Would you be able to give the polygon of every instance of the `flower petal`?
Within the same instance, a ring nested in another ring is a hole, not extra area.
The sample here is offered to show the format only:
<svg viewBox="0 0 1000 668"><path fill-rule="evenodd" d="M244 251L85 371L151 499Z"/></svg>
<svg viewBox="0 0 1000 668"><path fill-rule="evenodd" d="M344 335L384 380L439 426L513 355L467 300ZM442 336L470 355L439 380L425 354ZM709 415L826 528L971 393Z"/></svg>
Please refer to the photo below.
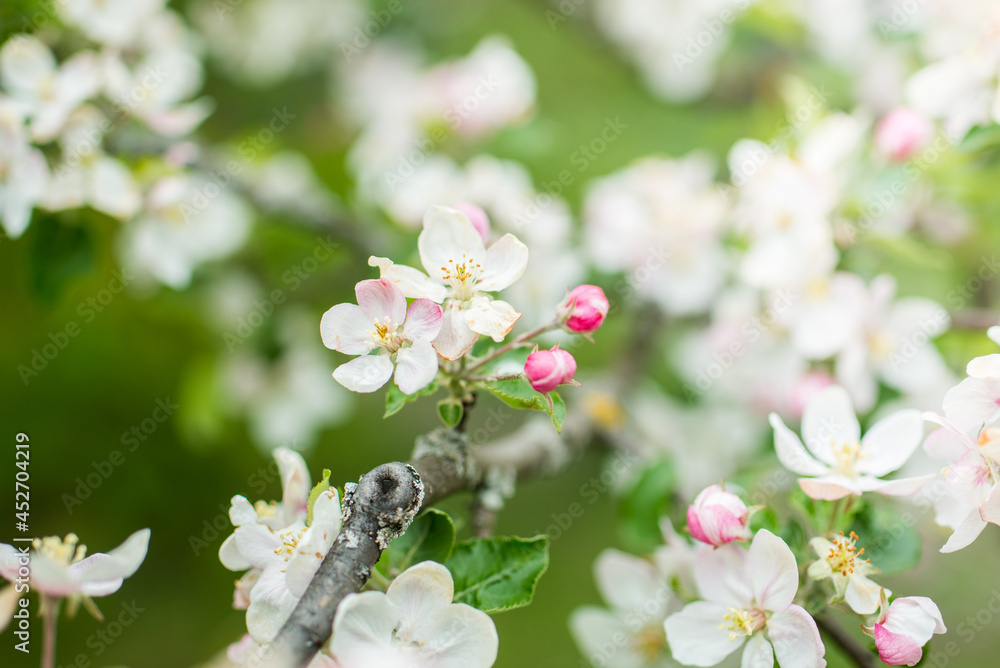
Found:
<svg viewBox="0 0 1000 668"><path fill-rule="evenodd" d="M122 544L106 554L100 553L95 554L69 566L70 577L79 582L110 580L130 577L136 572L146 557L151 533L149 529L142 529L134 533Z"/></svg>
<svg viewBox="0 0 1000 668"><path fill-rule="evenodd" d="M431 343L425 339L416 342L410 347L401 349L397 354L397 364L395 374L395 384L406 394L411 395L429 385L437 375L438 369L438 355Z"/></svg>
<svg viewBox="0 0 1000 668"><path fill-rule="evenodd" d="M450 299L444 304L442 326L440 332L433 342L434 347L439 355L445 359L452 360L460 358L472 348L478 338L478 334L469 327L468 314L462 308L460 303Z"/></svg>
<svg viewBox="0 0 1000 668"><path fill-rule="evenodd" d="M358 282L355 289L358 304L368 317L370 322L377 321L382 322L387 316L394 327L403 324L406 314L406 300L400 289L387 280L383 279L370 279Z"/></svg>
<svg viewBox="0 0 1000 668"><path fill-rule="evenodd" d="M774 664L774 653L771 645L763 634L758 633L749 640L741 658L741 668L773 668Z"/></svg>
<svg viewBox="0 0 1000 668"><path fill-rule="evenodd" d="M434 611L424 625L425 636L422 643L428 661L433 661L432 665L436 668L490 668L496 662L499 642L495 625L489 615L466 604L454 604Z"/></svg>
<svg viewBox="0 0 1000 668"><path fill-rule="evenodd" d="M767 622L767 635L773 647L779 665L784 667L807 668L823 668L827 665L824 659L825 649L815 621L804 608L793 604L781 611L775 612Z"/></svg>
<svg viewBox="0 0 1000 668"><path fill-rule="evenodd" d="M405 297L415 299L424 298L440 304L446 298L447 290L443 284L434 281L425 274L412 267L395 264L387 258L371 256L368 261L370 266L380 268L380 278L391 282L401 290Z"/></svg>
<svg viewBox="0 0 1000 668"><path fill-rule="evenodd" d="M829 475L813 478L803 478L798 481L801 488L810 498L820 500L837 500L853 494L861 495L862 491L854 481L842 475Z"/></svg>
<svg viewBox="0 0 1000 668"><path fill-rule="evenodd" d="M232 571L240 571L249 569L251 565L240 553L238 547L235 532L225 539L219 550L219 559L223 566Z"/></svg>
<svg viewBox="0 0 1000 668"><path fill-rule="evenodd" d="M727 607L722 605L705 601L697 601L687 605L679 612L668 617L664 624L668 642L674 660L685 665L702 666L714 666L719 663L727 656L741 647L746 637L741 637L731 641L724 623L724 617L728 612Z"/></svg>
<svg viewBox="0 0 1000 668"><path fill-rule="evenodd" d="M615 608L624 612L638 612L646 617L661 618L665 617L667 603L671 598L670 590L665 580L657 572L654 566L647 560L610 548L601 552L594 565L595 579L602 598Z"/></svg>
<svg viewBox="0 0 1000 668"><path fill-rule="evenodd" d="M342 666L365 666L364 660L372 654L373 647L389 647L393 633L400 619L398 610L382 592L370 591L346 596L338 606L333 623L333 634L330 646L331 653Z"/></svg>
<svg viewBox="0 0 1000 668"><path fill-rule="evenodd" d="M753 595L752 589L747 579L747 551L733 543L717 548L702 546L694 559L694 575L699 592L704 599L727 607L747 608L752 603Z"/></svg>
<svg viewBox="0 0 1000 668"><path fill-rule="evenodd" d="M616 614L605 608L594 606L584 606L574 610L569 616L569 625L571 634L582 654L590 661L590 665L612 665L622 668L639 668L647 664L646 659L642 652L630 642L635 633L634 629L629 627L620 614ZM614 656L614 664L607 663ZM605 664L599 663L603 659Z"/></svg>
<svg viewBox="0 0 1000 668"><path fill-rule="evenodd" d="M764 610L783 611L793 600L798 587L798 571L794 555L782 539L765 529L761 529L754 537L748 553L748 570L752 585L752 591L755 599Z"/></svg>
<svg viewBox="0 0 1000 668"><path fill-rule="evenodd" d="M142 203L141 194L129 169L120 161L107 157L100 157L90 170L90 188L89 199L94 209L101 211L122 220L129 218L138 211Z"/></svg>
<svg viewBox="0 0 1000 668"><path fill-rule="evenodd" d="M334 306L323 314L320 325L321 338L326 347L350 355L363 355L369 353L373 341L371 333L374 329L373 319L358 305L343 303Z"/></svg>
<svg viewBox="0 0 1000 668"><path fill-rule="evenodd" d="M4 631L13 617L19 600L21 598L15 590L14 585L9 585L0 590L0 634Z"/></svg>
<svg viewBox="0 0 1000 668"><path fill-rule="evenodd" d="M288 448L280 447L273 451L273 456L278 466L283 489L282 504L286 522L286 526L296 521L304 521L308 510L307 506L312 486L308 468L301 454Z"/></svg>
<svg viewBox="0 0 1000 668"><path fill-rule="evenodd" d="M930 598L918 596L895 599L889 609L883 624L887 631L909 635L922 645L931 639L932 635L948 632L938 607Z"/></svg>
<svg viewBox="0 0 1000 668"><path fill-rule="evenodd" d="M441 206L433 206L425 215L423 221L423 230L418 238L418 249L424 268L433 279L443 283L452 263L466 262L483 266L487 261L487 254L480 235L466 215L449 207Z"/></svg>
<svg viewBox="0 0 1000 668"><path fill-rule="evenodd" d="M922 476L885 481L863 475L857 479L858 485L865 491L875 491L888 496L910 496L920 491L927 483L936 478L936 473Z"/></svg>
<svg viewBox="0 0 1000 668"><path fill-rule="evenodd" d="M860 439L860 426L856 417L849 394L842 387L834 385L825 388L812 397L804 409L802 421L802 435L807 448L818 460L833 466L836 462L832 450L832 444L852 443Z"/></svg>
<svg viewBox="0 0 1000 668"><path fill-rule="evenodd" d="M983 519L979 508L974 508L968 514L958 527L954 531L940 551L944 553L954 552L971 544L985 528L988 522Z"/></svg>
<svg viewBox="0 0 1000 668"><path fill-rule="evenodd" d="M443 319L443 312L440 306L427 299L417 299L412 302L407 310L402 334L403 338L412 341L431 341L435 339L441 330Z"/></svg>
<svg viewBox="0 0 1000 668"><path fill-rule="evenodd" d="M857 573L848 576L844 599L854 612L863 615L870 615L875 613L879 608L882 587L866 577ZM887 588L886 597L892 596Z"/></svg>
<svg viewBox="0 0 1000 668"><path fill-rule="evenodd" d="M333 373L334 379L351 391L362 393L374 392L383 386L390 378L393 372L393 365L389 356L384 354L363 355L350 362L339 366Z"/></svg>
<svg viewBox="0 0 1000 668"><path fill-rule="evenodd" d="M791 431L777 414L771 413L768 419L774 430L774 444L777 455L782 464L788 469L801 475L812 476L821 476L830 472L829 468L817 461L809 455L798 436Z"/></svg>
<svg viewBox="0 0 1000 668"><path fill-rule="evenodd" d="M526 245L519 241L514 235L507 233L487 250L485 270L477 285L478 290L486 292L494 292L508 287L522 276L527 266L529 253Z"/></svg>
<svg viewBox="0 0 1000 668"><path fill-rule="evenodd" d="M906 634L889 632L882 624L876 624L873 630L877 649L881 660L888 665L900 665L915 666L923 656L922 645Z"/></svg>
<svg viewBox="0 0 1000 668"><path fill-rule="evenodd" d="M861 455L858 460L857 471L878 477L885 475L902 467L921 443L924 437L924 426L919 412L915 410L902 410L885 417L874 425L865 435L861 441Z"/></svg>
<svg viewBox="0 0 1000 668"><path fill-rule="evenodd" d="M478 296L471 300L467 313L468 326L474 332L489 336L496 342L501 342L511 330L522 314L518 312L508 303L500 300L493 300L485 296Z"/></svg>
<svg viewBox="0 0 1000 668"><path fill-rule="evenodd" d="M396 631L397 636L407 642L423 642L431 637L425 625L437 610L448 607L452 602L454 591L454 583L450 572L443 565L430 561L426 561L409 568L396 578L386 591L386 595L399 612L400 624Z"/></svg>

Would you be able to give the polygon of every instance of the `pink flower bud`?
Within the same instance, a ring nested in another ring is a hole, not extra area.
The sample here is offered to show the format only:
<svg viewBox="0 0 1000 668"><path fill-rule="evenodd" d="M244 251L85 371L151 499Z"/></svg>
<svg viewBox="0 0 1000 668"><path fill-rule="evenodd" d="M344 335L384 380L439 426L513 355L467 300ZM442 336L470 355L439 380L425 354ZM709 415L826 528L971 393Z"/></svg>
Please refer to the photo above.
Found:
<svg viewBox="0 0 1000 668"><path fill-rule="evenodd" d="M879 151L893 160L901 161L906 160L926 145L933 135L934 131L934 126L932 121L918 112L908 107L897 107L884 116L879 123L875 131L875 144Z"/></svg>
<svg viewBox="0 0 1000 668"><path fill-rule="evenodd" d="M590 333L600 328L609 310L609 302L603 290L599 287L585 284L574 288L560 307L558 312L563 321L566 328L573 332L580 333Z"/></svg>
<svg viewBox="0 0 1000 668"><path fill-rule="evenodd" d="M922 659L922 647L930 640L932 635L947 632L937 605L931 599L924 597L906 597L897 599L890 605L886 607L886 597L883 590L881 609L877 622L870 628L866 627L865 631L874 637L876 646L881 660L888 665L901 665L914 666Z"/></svg>
<svg viewBox="0 0 1000 668"><path fill-rule="evenodd" d="M687 522L690 533L697 540L717 547L733 541L746 541L752 536L748 526L751 513L745 504L734 494L725 491L718 485L713 485L701 491L687 510Z"/></svg>
<svg viewBox="0 0 1000 668"><path fill-rule="evenodd" d="M525 373L532 386L536 391L544 393L551 391L560 385L572 382L577 366L576 362L572 355L557 346L550 350L538 350L529 355L525 364Z"/></svg>
<svg viewBox="0 0 1000 668"><path fill-rule="evenodd" d="M488 216L482 208L474 204L463 202L452 205L454 209L466 215L482 238L484 244L489 245L491 231L491 227Z"/></svg>

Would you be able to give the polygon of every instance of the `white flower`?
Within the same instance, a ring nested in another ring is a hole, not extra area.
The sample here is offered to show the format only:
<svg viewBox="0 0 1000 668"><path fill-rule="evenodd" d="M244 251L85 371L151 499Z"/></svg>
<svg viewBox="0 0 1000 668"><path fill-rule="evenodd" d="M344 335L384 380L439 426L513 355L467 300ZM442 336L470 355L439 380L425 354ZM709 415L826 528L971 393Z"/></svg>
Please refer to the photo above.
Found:
<svg viewBox="0 0 1000 668"><path fill-rule="evenodd" d="M95 54L87 51L79 52L61 65L57 64L52 52L40 40L29 36L20 35L10 38L0 49L0 77L5 88L12 98L25 105L28 111L32 137L35 141L44 143L54 139L71 113L83 102L97 93L100 82L99 68Z"/></svg>
<svg viewBox="0 0 1000 668"><path fill-rule="evenodd" d="M412 394L433 382L438 370L437 354L431 343L440 332L443 317L441 307L427 299L415 299L408 308L403 292L386 279L360 281L356 286L357 304L337 304L324 314L320 327L323 342L328 348L360 357L335 369L332 376L341 384L354 392L373 392L383 386L395 372L395 382L404 393Z"/></svg>
<svg viewBox="0 0 1000 668"><path fill-rule="evenodd" d="M481 334L490 336L497 342L501 342L521 316L508 302L493 299L485 293L498 291L510 285L524 273L528 259L528 248L511 234L506 234L487 249L477 231L467 216L449 207L435 206L427 212L418 242L421 261L430 277L411 267L393 264L388 258L371 257L368 264L380 267L382 278L398 286L407 298L426 298L439 303L443 302L444 320L441 331L433 343L439 355L450 360L457 359L469 351Z"/></svg>
<svg viewBox="0 0 1000 668"><path fill-rule="evenodd" d="M49 178L49 172L44 155L30 144L25 124L25 109L23 105L0 95L0 221L9 237L18 238L28 226L33 208L43 195Z"/></svg>
<svg viewBox="0 0 1000 668"><path fill-rule="evenodd" d="M453 578L447 568L434 562L427 561L410 567L395 579L385 593L373 591L347 595L339 605L333 624L333 635L329 650L340 668L487 668L493 665L498 652L498 636L493 622L487 614L468 605L452 603L454 592Z"/></svg>
<svg viewBox="0 0 1000 668"><path fill-rule="evenodd" d="M62 17L70 24L77 26L90 38L97 42L114 47L126 47L134 43L144 25L158 13L162 11L167 0L62 0L58 3Z"/></svg>
<svg viewBox="0 0 1000 668"><path fill-rule="evenodd" d="M806 445L786 426L778 415L772 413L770 417L778 458L786 468L805 477L799 479L799 485L813 499L833 500L870 491L895 496L907 496L915 493L934 475L886 481L880 478L903 466L920 444L924 434L921 416L917 410L901 410L879 421L861 438L859 424L846 391L840 386L829 386L814 395L803 411L802 432Z"/></svg>
<svg viewBox="0 0 1000 668"><path fill-rule="evenodd" d="M309 476L303 460L298 454L283 448L275 451L283 484L284 495L282 504L251 504L245 497L237 495L231 501L230 518L237 530L220 547L219 557L224 566L235 571L251 569L251 573L259 573L251 581L247 611L247 629L255 641L264 644L272 641L298 602L339 532L341 524L341 510L337 491L333 487L320 494L312 508L312 519L308 521Z"/></svg>
<svg viewBox="0 0 1000 668"><path fill-rule="evenodd" d="M945 331L950 326L950 319L944 308L932 301L916 297L895 300L896 282L891 276L881 275L871 282L869 295L854 308L861 318L861 327L855 330L853 339L847 343L836 359L836 378L850 392L859 410L866 411L874 406L878 392L878 379L905 393L927 392L928 387L940 387L942 393L953 381L951 374L931 340Z"/></svg>
<svg viewBox="0 0 1000 668"><path fill-rule="evenodd" d="M569 621L571 631L576 642L591 664L619 668L630 668L662 664L666 640L663 625L673 598L667 576L647 560L609 548L600 554L594 566L595 581L602 596L611 608L587 606L574 610Z"/></svg>
<svg viewBox="0 0 1000 668"><path fill-rule="evenodd" d="M741 665L765 668L773 667L775 658L783 668L822 668L826 666L825 651L816 623L806 610L793 603L798 587L798 571L793 553L782 540L765 529L757 533L748 551L733 543L717 548L705 546L695 563L695 577L704 600L689 604L665 621L668 642L675 660L686 665L714 666L745 644Z"/></svg>
<svg viewBox="0 0 1000 668"><path fill-rule="evenodd" d="M101 149L102 127L108 120L97 108L87 105L79 108L71 114L60 137L62 152L62 161L55 169L41 205L50 210L62 210L82 207L86 205L120 219L129 218L137 212L141 205L141 193L128 167L118 160L105 155Z"/></svg>
<svg viewBox="0 0 1000 668"><path fill-rule="evenodd" d="M142 563L147 553L150 534L150 529L143 529L134 533L121 545L107 553L98 553L86 556L87 547L79 543L78 537L72 533L61 539L56 536L34 539L28 560L30 564L31 589L46 597L57 598L67 598L74 602L80 598L87 599L106 596L119 590L124 579L134 574ZM0 575L12 583L19 577L19 568L23 552L8 544L0 544ZM0 630L9 622L9 618L0 617ZM7 592L0 592L1 599Z"/></svg>
<svg viewBox="0 0 1000 668"><path fill-rule="evenodd" d="M808 567L808 576L815 580L830 578L835 590L835 599L844 599L857 614L873 614L878 608L881 594L883 588L869 579L868 575L880 573L879 569L872 566L869 559L862 559L865 549L858 550L855 545L858 537L853 531L846 537L842 533L831 541L821 537L814 537L809 544L820 558ZM885 590L885 596L891 596L890 590Z"/></svg>
<svg viewBox="0 0 1000 668"><path fill-rule="evenodd" d="M156 183L147 195L145 212L129 225L122 240L125 264L137 275L147 279L151 277L169 286L180 289L188 285L197 266L207 261L224 257L241 247L249 233L252 211L241 198L204 177L185 176L167 176Z"/></svg>

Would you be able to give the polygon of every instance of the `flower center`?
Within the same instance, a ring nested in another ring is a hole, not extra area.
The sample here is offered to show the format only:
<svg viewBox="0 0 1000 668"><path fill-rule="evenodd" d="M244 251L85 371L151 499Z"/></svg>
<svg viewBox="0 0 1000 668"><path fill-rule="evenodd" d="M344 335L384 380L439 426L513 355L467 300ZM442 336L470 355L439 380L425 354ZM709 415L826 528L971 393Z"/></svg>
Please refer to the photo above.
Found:
<svg viewBox="0 0 1000 668"><path fill-rule="evenodd" d="M373 322L375 329L369 333L372 340L372 348L380 347L385 348L388 352L393 353L397 352L402 346L404 341L399 332L401 328L397 326L394 327L389 316L385 316L381 321L377 320Z"/></svg>
<svg viewBox="0 0 1000 668"><path fill-rule="evenodd" d="M305 526L297 528L293 528L280 532L278 537L282 539L282 544L273 551L277 556L283 556L284 561L288 561L294 552L299 542L307 530Z"/></svg>
<svg viewBox="0 0 1000 668"><path fill-rule="evenodd" d="M665 645L666 636L663 626L654 624L646 627L638 631L632 638L632 645L636 652L645 658L648 663L653 663L657 658L661 656Z"/></svg>
<svg viewBox="0 0 1000 668"><path fill-rule="evenodd" d="M87 547L79 543L78 537L71 532L64 539L54 536L33 539L32 546L37 552L57 562L67 566L83 559L87 551Z"/></svg>
<svg viewBox="0 0 1000 668"><path fill-rule="evenodd" d="M865 453L861 452L860 442L857 440L843 443L833 442L831 447L833 455L836 460L836 473L852 478L856 477L855 467L858 460L866 457Z"/></svg>
<svg viewBox="0 0 1000 668"><path fill-rule="evenodd" d="M254 508L259 518L263 518L278 517L278 506L276 501L266 502L262 500L259 500L254 503Z"/></svg>
<svg viewBox="0 0 1000 668"><path fill-rule="evenodd" d="M828 554L827 559L833 572L839 572L845 576L853 573L856 565L865 551L864 547L859 550L855 546L858 536L853 531L845 538L843 532L840 533L841 538L833 538L833 545ZM870 563L870 559L866 559L863 563Z"/></svg>
<svg viewBox="0 0 1000 668"><path fill-rule="evenodd" d="M732 641L744 636L751 637L754 632L763 628L766 623L766 617L763 611L756 609L746 610L733 607L729 607L728 612L723 618L723 623L717 628L721 629L729 629L729 640Z"/></svg>
<svg viewBox="0 0 1000 668"><path fill-rule="evenodd" d="M464 301L470 300L476 292L475 287L482 274L482 266L464 253L458 262L450 259L447 265L440 268L444 273L443 279L453 288L455 300Z"/></svg>

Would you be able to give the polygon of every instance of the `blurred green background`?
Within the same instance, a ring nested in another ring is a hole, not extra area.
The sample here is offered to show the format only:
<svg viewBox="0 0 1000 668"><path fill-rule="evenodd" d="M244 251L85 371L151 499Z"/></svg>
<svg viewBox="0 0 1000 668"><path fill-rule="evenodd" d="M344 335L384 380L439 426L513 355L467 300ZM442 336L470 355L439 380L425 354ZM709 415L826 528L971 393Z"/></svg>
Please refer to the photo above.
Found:
<svg viewBox="0 0 1000 668"><path fill-rule="evenodd" d="M79 306L108 285L116 268L113 244L117 223L90 210L47 217L38 212L23 239L0 241L0 310L3 326L0 402L6 445L0 464L0 498L13 500L14 434L25 431L31 439L31 532L36 535L77 533L93 552L109 550L141 526L153 529L145 565L114 595L97 601L110 622L132 601L143 612L109 645L97 633L108 627L81 612L74 621L61 620L58 665L70 666L79 654L99 666L174 668L202 663L244 633L243 613L230 608L234 575L220 566L215 553L229 529L218 530L232 494L279 499L280 485L274 476L263 495L256 484L271 462L251 443L244 423L200 414L198 367L228 353L219 333L207 324L198 282L186 293L162 289L152 296L118 295L90 323L84 322ZM646 92L634 72L589 24L585 5L553 30L545 13L558 7L539 0L432 0L410 3L388 30L416 34L432 58L465 54L485 35L502 32L532 67L538 80L538 114L531 123L501 132L484 151L526 163L538 182L554 179L578 145L599 130L606 117L620 117L629 129L564 193L577 213L585 180L611 172L649 153L679 156L695 148L705 148L721 160L736 138L771 136L784 114L772 72L787 68L804 44L794 30L781 42L765 40L751 25L736 32L737 46L758 56L727 61L723 80L709 99L691 106L667 106ZM592 578L593 559L604 547L638 548L623 541L616 527L616 500L607 493L552 544L552 566L540 582L534 606L495 616L501 640L499 666L584 666L565 626L568 613L577 605L600 602ZM327 75L303 76L263 91L243 89L211 72L205 90L219 105L203 129L207 139L237 142L267 121L274 105L307 111L278 141L307 154L334 193L351 192L343 160L351 137L341 129L327 94ZM1000 606L1000 575L995 564L1000 532L991 526L973 546L953 556L936 553L946 533L924 528L928 548L917 572L884 582L899 595L927 595L939 602L951 633L930 643L930 656L953 640L960 652L948 665L995 666L999 622L991 611L984 632L960 633L963 618ZM919 247L860 249L855 258L859 274L891 271L901 278L901 292L942 298L976 269L980 253L998 248L996 166L992 156L962 156L951 181L940 183L973 203L978 235L951 254ZM410 407L401 415L383 422L381 394L357 396L350 421L325 431L307 459L315 479L325 466L341 486L383 461L407 458L415 436L436 425L432 410ZM603 470L604 454L591 451L556 478L525 483L499 519L498 533L525 535L540 533L580 495L580 486ZM253 239L233 260L257 276L266 290L282 286L280 275L313 251L315 233L279 219L261 220ZM318 319L331 304L351 300L354 282L371 275L363 258L345 246L279 308L303 303ZM26 386L16 370L72 321L82 329ZM582 357L593 368L621 353L633 313L625 312ZM177 403L179 409L132 452L122 445L123 435L152 416L158 401ZM101 468L115 449L125 458L82 503L67 510L63 495L74 494L79 479ZM947 358L958 372L972 354L985 352L982 335L958 332L942 342ZM817 66L797 73L811 82L845 92L844 76ZM0 637L0 665L34 665L14 650L10 631ZM244 345L267 351L273 333L267 324ZM4 35L17 25L17 4L3 1ZM977 294L980 307L996 306L996 285ZM0 542L14 536L13 518L0 522ZM464 515L466 498L446 504L459 519ZM484 419L489 398L482 399L470 428ZM828 643L830 666L846 665ZM33 645L40 650L42 624L35 622ZM936 262L934 272L924 270L928 256Z"/></svg>

